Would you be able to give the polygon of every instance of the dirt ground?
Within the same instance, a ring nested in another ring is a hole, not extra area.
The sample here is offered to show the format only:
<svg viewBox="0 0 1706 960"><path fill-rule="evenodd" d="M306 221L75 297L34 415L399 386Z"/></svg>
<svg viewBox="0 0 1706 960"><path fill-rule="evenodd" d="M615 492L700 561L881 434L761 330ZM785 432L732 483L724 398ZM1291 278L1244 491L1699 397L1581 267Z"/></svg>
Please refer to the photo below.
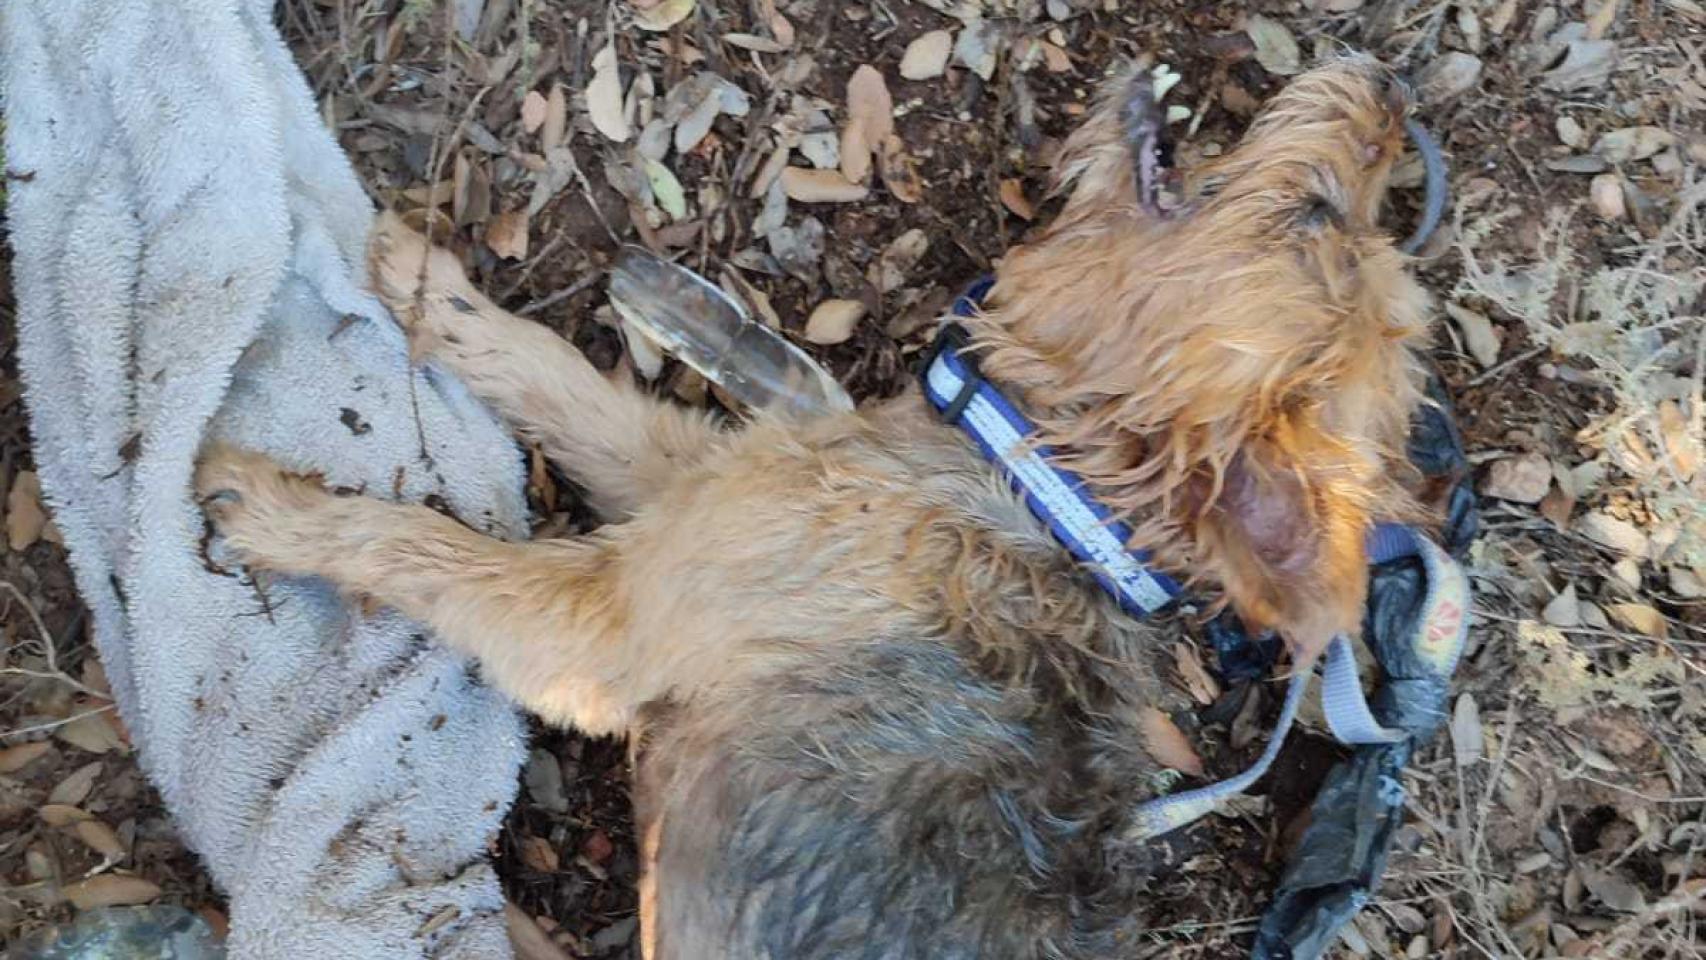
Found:
<svg viewBox="0 0 1706 960"><path fill-rule="evenodd" d="M1409 816L1383 888L1336 948L1344 956L1702 957L1706 875L1706 487L1702 440L1706 267L1706 10L1698 0L1317 0L1257 3L1094 0L759 0L722 6L711 0L284 0L277 18L371 194L456 246L488 293L687 403L720 402L693 372L625 340L605 301L602 273L623 241L669 253L725 286L820 359L861 399L898 391L943 304L1054 211L1043 190L1048 160L1112 63L1131 56L1175 70L1177 163L1222 150L1296 65L1345 46L1373 51L1413 76L1450 164L1454 203L1417 267L1440 304L1436 359L1449 382L1475 466L1484 524L1470 559L1478 606L1449 727L1407 774ZM218 917L222 900L175 838L107 703L84 615L35 483L14 348L15 304L0 270L0 479L8 537L0 547L0 941L73 915L76 885L94 874L128 877L129 899L174 901ZM633 956L635 862L623 745L542 729L496 856L510 896L572 957ZM1156 887L1168 919L1134 955L1233 957L1245 951L1330 747L1309 733L1252 804L1203 828L1190 857ZM530 482L541 535L584 529L571 488L541 467ZM1406 233L1419 200L1419 167L1401 167L1391 222ZM864 189L845 127L882 139ZM1227 730L1206 724L1197 748L1214 755Z"/></svg>

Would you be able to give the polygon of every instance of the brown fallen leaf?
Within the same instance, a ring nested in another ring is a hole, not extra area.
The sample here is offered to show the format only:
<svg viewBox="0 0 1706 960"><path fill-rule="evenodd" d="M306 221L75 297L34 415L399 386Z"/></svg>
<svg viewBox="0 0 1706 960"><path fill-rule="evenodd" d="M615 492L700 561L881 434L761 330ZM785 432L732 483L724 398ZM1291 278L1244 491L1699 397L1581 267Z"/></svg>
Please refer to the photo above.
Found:
<svg viewBox="0 0 1706 960"><path fill-rule="evenodd" d="M868 187L850 180L839 170L820 170L789 166L782 171L781 180L784 191L789 199L810 203L827 203L850 202L865 199L869 193Z"/></svg>
<svg viewBox="0 0 1706 960"><path fill-rule="evenodd" d="M664 32L687 18L695 10L696 0L655 0L642 7L640 3L635 3L635 23L643 29L654 32Z"/></svg>
<svg viewBox="0 0 1706 960"><path fill-rule="evenodd" d="M52 748L51 743L47 741L38 741L0 749L0 774L11 774L17 772L49 752Z"/></svg>
<svg viewBox="0 0 1706 960"><path fill-rule="evenodd" d="M100 907L137 905L152 902L160 895L162 889L153 883L139 877L113 874L104 874L67 886L63 891L65 898L81 911Z"/></svg>
<svg viewBox="0 0 1706 960"><path fill-rule="evenodd" d="M811 313L805 325L804 336L810 342L823 345L839 344L850 338L858 322L866 312L865 304L857 300L841 299L830 299L819 304Z"/></svg>
<svg viewBox="0 0 1706 960"><path fill-rule="evenodd" d="M547 99L536 90L528 90L519 109L523 132L527 134L533 134L541 128L545 121L548 109Z"/></svg>
<svg viewBox="0 0 1706 960"><path fill-rule="evenodd" d="M596 864L601 864L607 861L614 853L614 845L605 832L600 829L595 829L586 837L581 846L581 853L588 860Z"/></svg>
<svg viewBox="0 0 1706 960"><path fill-rule="evenodd" d="M560 867L560 858L558 852L550 842L544 838L536 836L528 836L521 841L520 852L523 863L532 870L542 873L556 873Z"/></svg>
<svg viewBox="0 0 1706 960"><path fill-rule="evenodd" d="M98 760L81 767L62 780L49 795L47 802L51 804L60 804L74 806L80 805L92 792L94 783L104 769L104 764Z"/></svg>
<svg viewBox="0 0 1706 960"><path fill-rule="evenodd" d="M572 956L556 945L533 918L512 903L505 903L505 918L511 946L518 960L572 960Z"/></svg>
<svg viewBox="0 0 1706 960"><path fill-rule="evenodd" d="M115 751L126 752L128 748L104 714L110 710L100 713L88 713L58 728L55 732L56 738L87 753L102 754Z"/></svg>
<svg viewBox="0 0 1706 960"><path fill-rule="evenodd" d="M631 130L627 120L615 46L610 43L593 57L593 76L586 88L585 95L588 114L596 129L610 140L619 143L625 142L631 137Z"/></svg>
<svg viewBox="0 0 1706 960"><path fill-rule="evenodd" d="M1680 480L1687 482L1691 480L1699 469L1701 461L1701 445L1699 440L1691 436L1688 418L1675 400L1665 400L1658 405L1658 421L1660 438L1666 455Z"/></svg>
<svg viewBox="0 0 1706 960"><path fill-rule="evenodd" d="M497 257L522 261L528 254L530 217L525 209L496 214L486 228L485 243Z"/></svg>
<svg viewBox="0 0 1706 960"><path fill-rule="evenodd" d="M63 804L49 803L38 808L37 814L44 824L52 828L61 829L92 818L92 815L75 806Z"/></svg>
<svg viewBox="0 0 1706 960"><path fill-rule="evenodd" d="M560 146L565 142L568 128L566 94L561 84L553 84L547 97L546 110L540 133L540 141L546 151Z"/></svg>
<svg viewBox="0 0 1706 960"><path fill-rule="evenodd" d="M38 475L33 471L22 471L17 474L7 498L6 511L6 522L8 542L12 551L21 551L33 545L41 536L48 518L41 501L41 487Z"/></svg>
<svg viewBox="0 0 1706 960"><path fill-rule="evenodd" d="M1040 48L1046 69L1050 72L1057 73L1069 73L1073 69L1070 57L1064 49L1048 41L1040 41Z"/></svg>
<svg viewBox="0 0 1706 960"><path fill-rule="evenodd" d="M1203 763L1189 740L1166 713L1155 707L1146 707L1141 714L1140 724L1146 748L1155 760L1163 766L1195 776L1202 776L1204 772Z"/></svg>
<svg viewBox="0 0 1706 960"><path fill-rule="evenodd" d="M883 140L878 153L879 172L884 185L894 197L904 203L913 204L922 200L923 188L916 163L907 151L903 142L898 136L891 134Z"/></svg>
<svg viewBox="0 0 1706 960"><path fill-rule="evenodd" d="M1016 216L1027 221L1034 219L1035 209L1026 196L1022 181L1016 178L1009 178L1001 181L998 188L999 197L1004 207Z"/></svg>
<svg viewBox="0 0 1706 960"><path fill-rule="evenodd" d="M906 284L910 271L916 267L929 248L929 237L921 228L911 228L887 245L879 256L878 260L867 269L867 279L883 294L892 293Z"/></svg>
<svg viewBox="0 0 1706 960"><path fill-rule="evenodd" d="M128 852L115 831L104 823L95 819L79 821L74 826L73 831L80 841L100 855L109 863L115 863L123 859Z"/></svg>
<svg viewBox="0 0 1706 960"><path fill-rule="evenodd" d="M1613 619L1629 628L1656 639L1666 639L1668 635L1668 623L1663 614L1650 605L1630 602L1608 605L1607 611Z"/></svg>
<svg viewBox="0 0 1706 960"><path fill-rule="evenodd" d="M1173 645L1173 661L1175 670L1182 685L1195 701L1204 706L1214 703L1221 694L1220 685L1205 667L1197 650L1188 643L1178 642Z"/></svg>
<svg viewBox="0 0 1706 960"><path fill-rule="evenodd" d="M850 182L863 184L870 176L872 155L893 132L893 102L881 73L867 64L856 69L848 81L847 92L848 119L843 129L840 147L841 174Z"/></svg>

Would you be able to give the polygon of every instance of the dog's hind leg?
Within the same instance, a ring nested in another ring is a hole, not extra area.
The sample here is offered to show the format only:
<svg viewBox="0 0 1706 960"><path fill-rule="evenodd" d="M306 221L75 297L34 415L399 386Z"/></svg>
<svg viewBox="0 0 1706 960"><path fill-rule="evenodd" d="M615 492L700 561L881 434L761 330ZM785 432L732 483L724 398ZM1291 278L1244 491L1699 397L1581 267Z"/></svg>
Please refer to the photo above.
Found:
<svg viewBox="0 0 1706 960"><path fill-rule="evenodd" d="M590 505L607 519L621 520L655 497L676 470L699 459L716 441L718 429L708 416L650 397L627 382L614 382L601 373L571 344L546 327L509 314L473 287L452 253L435 247L388 213L379 219L368 251L374 290L409 329L415 352L443 363L525 439L537 443L556 465L585 488Z"/></svg>
<svg viewBox="0 0 1706 960"><path fill-rule="evenodd" d="M426 507L389 503L362 496L336 496L306 477L290 474L262 455L217 445L205 451L196 471L196 489L227 543L253 570L325 578L347 593L372 598L431 628L438 640L481 661L486 676L496 687L550 722L574 725L592 734L625 733L640 703L660 695L655 683L669 681L635 662L645 645L631 643L620 553L609 536L515 543L488 537Z"/></svg>

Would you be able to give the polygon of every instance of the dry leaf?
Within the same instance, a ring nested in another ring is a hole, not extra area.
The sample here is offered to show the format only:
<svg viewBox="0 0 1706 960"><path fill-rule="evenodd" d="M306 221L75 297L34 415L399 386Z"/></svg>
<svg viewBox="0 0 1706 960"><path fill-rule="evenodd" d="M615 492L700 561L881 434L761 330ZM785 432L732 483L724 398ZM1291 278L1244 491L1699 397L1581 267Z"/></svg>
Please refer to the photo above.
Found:
<svg viewBox="0 0 1706 960"><path fill-rule="evenodd" d="M532 870L543 873L556 873L560 867L559 854L550 842L544 838L536 836L527 836L520 842L520 853L523 863Z"/></svg>
<svg viewBox="0 0 1706 960"><path fill-rule="evenodd" d="M72 830L80 841L97 853L109 864L122 860L127 854L126 848L112 828L98 820L92 819L77 822Z"/></svg>
<svg viewBox="0 0 1706 960"><path fill-rule="evenodd" d="M893 133L893 102L881 73L869 65L861 65L849 79L847 87L847 103L848 119L843 131L841 146L841 172L848 181L861 184L869 177L872 153Z"/></svg>
<svg viewBox="0 0 1706 960"><path fill-rule="evenodd" d="M642 332L641 328L628 320L625 315L619 318L619 327L636 371L648 382L655 380L661 371L664 358L659 346Z"/></svg>
<svg viewBox="0 0 1706 960"><path fill-rule="evenodd" d="M749 199L757 199L765 196L776 179L787 167L790 154L789 147L779 145L770 155L754 177L748 192ZM760 235L767 231L754 231Z"/></svg>
<svg viewBox="0 0 1706 960"><path fill-rule="evenodd" d="M127 752L127 747L112 724L106 720L105 711L101 713L89 713L58 728L54 735L62 741L89 753L102 754L114 751Z"/></svg>
<svg viewBox="0 0 1706 960"><path fill-rule="evenodd" d="M632 135L626 114L616 51L613 42L601 50L592 58L593 76L586 88L585 95L589 116L595 128L610 140L620 143L627 141Z"/></svg>
<svg viewBox="0 0 1706 960"><path fill-rule="evenodd" d="M1593 152L1610 163L1626 163L1650 158L1675 144L1675 135L1660 127L1648 125L1614 130L1603 134L1594 145Z"/></svg>
<svg viewBox="0 0 1706 960"><path fill-rule="evenodd" d="M1691 435L1688 418L1675 400L1665 400L1658 405L1657 412L1660 438L1666 455L1680 480L1687 482L1693 479L1700 466L1701 456L1700 441Z"/></svg>
<svg viewBox="0 0 1706 960"><path fill-rule="evenodd" d="M521 105L520 114L523 132L527 134L533 134L541 128L547 116L548 106L546 98L535 90L529 90L525 96Z"/></svg>
<svg viewBox="0 0 1706 960"><path fill-rule="evenodd" d="M1064 49L1047 41L1041 41L1039 45L1046 69L1054 73L1069 73L1073 69L1071 59Z"/></svg>
<svg viewBox="0 0 1706 960"><path fill-rule="evenodd" d="M600 829L594 829L585 839L581 846L581 854L590 861L597 864L601 864L607 861L614 853L614 845L605 832Z"/></svg>
<svg viewBox="0 0 1706 960"><path fill-rule="evenodd" d="M789 49L789 45L778 40L747 33L736 32L725 34L722 39L730 45L742 49L760 53L775 54L784 52Z"/></svg>
<svg viewBox="0 0 1706 960"><path fill-rule="evenodd" d="M904 79L916 81L943 76L953 44L953 37L948 30L933 30L920 35L908 44L901 58L899 73Z"/></svg>
<svg viewBox="0 0 1706 960"><path fill-rule="evenodd" d="M1580 605L1574 584L1569 584L1546 605L1542 612L1542 618L1546 623L1559 627L1574 627L1580 625Z"/></svg>
<svg viewBox="0 0 1706 960"><path fill-rule="evenodd" d="M858 201L867 198L869 190L860 183L852 182L839 171L831 170L818 170L799 167L787 167L781 173L781 182L787 197L793 200L810 203ZM866 161L868 166L869 160L867 152Z"/></svg>
<svg viewBox="0 0 1706 960"><path fill-rule="evenodd" d="M886 247L876 262L868 268L867 279L883 294L888 294L905 285L909 273L918 263L928 249L929 243L928 236L922 229L913 228L900 235Z"/></svg>
<svg viewBox="0 0 1706 960"><path fill-rule="evenodd" d="M1487 317L1478 312L1448 301L1445 305L1448 314L1462 333L1466 349L1482 368L1489 368L1496 364L1500 350L1500 337Z"/></svg>
<svg viewBox="0 0 1706 960"><path fill-rule="evenodd" d="M1144 707L1140 716L1140 726L1147 750L1156 761L1164 767L1177 770L1195 776L1202 776L1204 772L1203 763L1189 740L1166 713L1154 707Z"/></svg>
<svg viewBox="0 0 1706 960"><path fill-rule="evenodd" d="M657 204L674 220L679 221L688 216L684 190L679 181L668 167L649 158L641 157L644 171Z"/></svg>
<svg viewBox="0 0 1706 960"><path fill-rule="evenodd" d="M1640 529L1628 522L1601 512L1584 514L1576 523L1577 530L1596 544L1630 556L1643 557L1648 553L1649 539Z"/></svg>
<svg viewBox="0 0 1706 960"><path fill-rule="evenodd" d="M13 551L22 551L35 543L41 536L47 520L47 516L41 501L41 489L39 477L34 471L22 471L17 474L7 498L6 526L9 545Z"/></svg>
<svg viewBox="0 0 1706 960"><path fill-rule="evenodd" d="M1606 607L1611 617L1629 628L1656 639L1666 639L1668 635L1668 624L1664 615L1650 605L1639 603L1618 603Z"/></svg>
<svg viewBox="0 0 1706 960"><path fill-rule="evenodd" d="M1035 217L1034 207L1026 197L1022 181L1016 178L1009 178L1001 181L998 188L999 198L1006 209L1023 220L1030 221Z"/></svg>
<svg viewBox="0 0 1706 960"><path fill-rule="evenodd" d="M65 898L81 911L102 907L146 904L154 900L162 893L158 886L140 877L104 874L66 887L63 891Z"/></svg>
<svg viewBox="0 0 1706 960"><path fill-rule="evenodd" d="M1484 755L1485 737L1477 703L1471 694L1463 693L1457 698L1451 723L1451 732L1455 762L1460 770L1465 770Z"/></svg>
<svg viewBox="0 0 1706 960"><path fill-rule="evenodd" d="M1582 881L1590 893L1608 907L1620 911L1634 913L1646 910L1647 903L1639 887L1630 881L1608 870L1603 871L1583 866L1581 875Z"/></svg>
<svg viewBox="0 0 1706 960"><path fill-rule="evenodd" d="M1176 642L1173 647L1173 663L1181 683L1197 703L1206 706L1215 702L1221 694L1220 686L1203 664L1198 651L1188 643Z"/></svg>
<svg viewBox="0 0 1706 960"><path fill-rule="evenodd" d="M1484 66L1481 59L1471 54L1459 51L1448 51L1424 67L1418 78L1417 86L1423 102L1431 104L1443 103L1471 90L1479 80Z"/></svg>
<svg viewBox="0 0 1706 960"><path fill-rule="evenodd" d="M0 749L0 774L12 774L22 769L50 751L52 745L47 741L38 741Z"/></svg>
<svg viewBox="0 0 1706 960"><path fill-rule="evenodd" d="M1002 45L1002 33L997 25L978 15L966 21L954 44L954 58L985 81L989 81L994 75Z"/></svg>
<svg viewBox="0 0 1706 960"><path fill-rule="evenodd" d="M1537 453L1527 453L1495 461L1490 467L1481 490L1484 495L1523 504L1536 504L1544 498L1552 483L1552 469L1549 459Z"/></svg>
<svg viewBox="0 0 1706 960"><path fill-rule="evenodd" d="M1288 28L1272 18L1260 15L1252 15L1247 19L1245 30L1255 47L1255 58L1265 70L1278 76L1290 76L1302 72L1302 57L1298 44Z"/></svg>
<svg viewBox="0 0 1706 960"><path fill-rule="evenodd" d="M915 161L908 153L903 142L898 136L891 134L881 144L878 155L879 172L884 185L894 197L904 203L913 204L922 200L923 189Z"/></svg>
<svg viewBox="0 0 1706 960"><path fill-rule="evenodd" d="M1590 40L1600 40L1606 36L1615 20L1620 6L1620 0L1601 0L1599 7L1588 19L1586 25L1586 37Z"/></svg>
<svg viewBox="0 0 1706 960"><path fill-rule="evenodd" d="M73 805L49 803L38 808L37 814L44 824L54 829L62 829L83 821L92 819L92 815Z"/></svg>
<svg viewBox="0 0 1706 960"><path fill-rule="evenodd" d="M1622 178L1618 173L1613 172L1596 175L1590 182L1590 199L1597 213L1602 217L1609 220L1622 220L1626 214L1626 206Z"/></svg>
<svg viewBox="0 0 1706 960"><path fill-rule="evenodd" d="M637 25L646 30L654 32L664 32L687 18L695 8L696 0L664 0L645 9L640 9L636 6L634 18Z"/></svg>
<svg viewBox="0 0 1706 960"><path fill-rule="evenodd" d="M524 260L528 252L530 219L527 210L523 209L499 214L493 217L487 226L484 241L493 254L501 258L516 260Z"/></svg>
<svg viewBox="0 0 1706 960"><path fill-rule="evenodd" d="M514 904L506 902L505 915L510 944L514 951L517 960L572 960L572 956L557 946L533 918Z"/></svg>
<svg viewBox="0 0 1706 960"><path fill-rule="evenodd" d="M719 276L720 286L738 300L743 302L768 328L780 330L782 323L767 294L749 281L737 270L725 268Z"/></svg>
<svg viewBox="0 0 1706 960"><path fill-rule="evenodd" d="M812 312L805 325L804 336L809 342L825 345L838 344L848 340L858 322L866 312L865 304L857 300L841 299L830 299L819 304Z"/></svg>
<svg viewBox="0 0 1706 960"><path fill-rule="evenodd" d="M98 760L85 765L72 773L59 783L49 795L47 803L55 805L79 806L91 794L96 779L104 769L104 764Z"/></svg>
<svg viewBox="0 0 1706 960"><path fill-rule="evenodd" d="M546 111L542 125L540 137L542 146L547 150L561 146L567 139L568 122L567 117L567 97L561 84L553 84L547 98Z"/></svg>

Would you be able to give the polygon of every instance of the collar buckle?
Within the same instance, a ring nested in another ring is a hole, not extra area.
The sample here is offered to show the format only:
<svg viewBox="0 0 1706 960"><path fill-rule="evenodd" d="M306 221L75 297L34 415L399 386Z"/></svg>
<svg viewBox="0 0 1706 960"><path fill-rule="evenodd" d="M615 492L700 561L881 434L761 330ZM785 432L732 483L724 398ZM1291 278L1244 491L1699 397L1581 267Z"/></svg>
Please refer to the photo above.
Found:
<svg viewBox="0 0 1706 960"><path fill-rule="evenodd" d="M967 351L970 344L969 332L960 324L951 320L942 326L923 359L920 369L920 378L927 380L931 369L944 354L951 356L964 370L959 392L937 411L942 423L952 424L959 419L985 380L982 374L978 356Z"/></svg>

